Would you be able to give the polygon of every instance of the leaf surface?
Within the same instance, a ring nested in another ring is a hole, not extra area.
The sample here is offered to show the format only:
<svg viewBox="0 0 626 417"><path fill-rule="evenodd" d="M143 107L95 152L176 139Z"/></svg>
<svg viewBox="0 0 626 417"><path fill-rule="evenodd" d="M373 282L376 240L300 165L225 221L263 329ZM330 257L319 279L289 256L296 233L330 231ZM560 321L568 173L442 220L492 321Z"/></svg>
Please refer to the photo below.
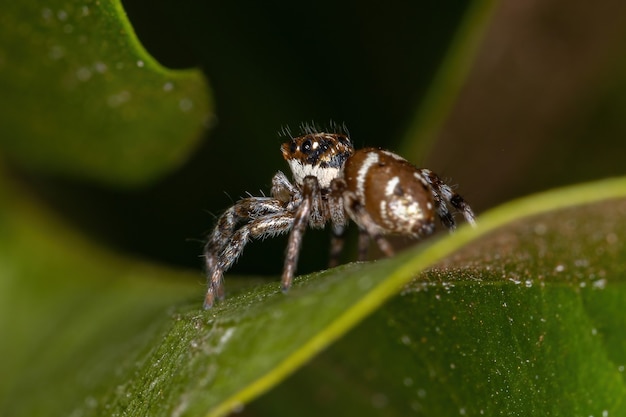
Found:
<svg viewBox="0 0 626 417"><path fill-rule="evenodd" d="M111 184L130 185L149 182L180 165L194 148L209 119L211 106L208 96L208 87L201 72L197 70L170 70L163 67L148 54L139 43L118 0L83 2L68 0L55 0L44 4L33 2L14 2L3 5L0 17L0 86L0 145L5 156L26 167L55 174L69 175Z"/></svg>
<svg viewBox="0 0 626 417"><path fill-rule="evenodd" d="M240 290L235 278L228 279L229 298L207 313L200 309L203 287L180 280L180 274L154 269L91 249L55 251L51 235L65 237L64 231L54 233L33 221L16 222L25 230L3 233L6 247L13 246L18 253L1 263L19 279L33 280L32 292L17 294L7 291L2 304L8 312L26 305L35 307L17 323L7 319L2 327L15 334L17 324L31 350L46 344L45 354L33 363L32 352L10 343L3 357L19 358L6 366L13 390L8 409L12 415L37 414L44 409L93 414L108 412L135 415L225 415L273 387L343 335L341 343L329 353L360 349L381 377L373 382L385 385L387 377L403 385L409 378L429 393L447 393L420 398L422 391L412 389L414 405L444 415L451 397L459 410L485 410L495 391L507 389L502 395L541 411L563 381L570 382L572 395L563 399L567 410L590 410L577 390L586 389L592 379L602 377L607 385L594 407L615 411L619 403L608 401L623 390L619 368L625 340L615 329L624 323L621 317L601 323L623 299L623 248L618 227L625 208L622 200L609 200L626 196L626 179L616 179L552 192L515 202L484 215L477 230L465 228L453 235L435 239L391 259L371 263L353 264L298 278L288 296L281 294L275 281ZM91 382L77 390L60 383L55 389L29 391L34 381L75 381L83 378ZM402 413L407 404L394 396L405 392L391 389L378 398ZM594 206L554 212L543 220L522 220L530 215L585 203L599 200ZM411 369L392 362L384 366L386 359L414 355ZM537 392L527 389L529 377L550 382ZM574 371L580 379L554 380L556 372ZM46 269L48 286L38 289L34 282ZM370 319L365 319L404 287L404 291ZM39 237L34 241L8 245L17 236ZM489 377L495 383L470 386L469 380ZM355 367L364 367L363 356L350 354ZM26 254L34 250L45 255L33 262ZM531 252L554 246L542 259ZM590 221L588 226L576 227L579 216ZM429 388L426 382L442 384L442 390ZM343 407L354 407L352 403L342 396ZM161 283L154 275L170 276ZM359 372L349 372L352 378L359 379ZM588 266L575 267L585 258ZM379 368L370 357L379 357ZM565 357L563 345L572 350ZM100 270L101 265L119 266ZM573 406L568 399L581 399ZM493 360L499 365L485 368ZM561 247L554 245L562 235Z"/></svg>

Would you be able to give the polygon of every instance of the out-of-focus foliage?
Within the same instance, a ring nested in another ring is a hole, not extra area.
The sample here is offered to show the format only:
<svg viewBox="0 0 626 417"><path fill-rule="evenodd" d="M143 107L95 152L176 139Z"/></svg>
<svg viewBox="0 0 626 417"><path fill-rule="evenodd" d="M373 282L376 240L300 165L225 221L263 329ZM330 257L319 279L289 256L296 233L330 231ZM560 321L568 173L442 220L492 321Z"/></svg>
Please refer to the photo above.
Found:
<svg viewBox="0 0 626 417"><path fill-rule="evenodd" d="M90 2L57 0L43 4L34 1L2 4L0 16L0 152L4 157L30 169L120 185L129 185L153 181L184 162L195 145L209 116L209 102L206 83L198 70L172 71L165 69L142 49L118 1Z"/></svg>

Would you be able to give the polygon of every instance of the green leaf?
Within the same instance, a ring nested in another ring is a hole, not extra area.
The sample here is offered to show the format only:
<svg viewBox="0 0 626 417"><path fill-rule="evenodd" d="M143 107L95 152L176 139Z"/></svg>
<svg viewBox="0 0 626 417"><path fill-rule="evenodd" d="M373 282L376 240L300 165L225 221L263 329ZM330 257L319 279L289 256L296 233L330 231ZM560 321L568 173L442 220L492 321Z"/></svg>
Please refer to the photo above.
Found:
<svg viewBox="0 0 626 417"><path fill-rule="evenodd" d="M210 104L207 95L207 84L199 70L172 71L161 66L141 47L118 0L82 2L72 0L55 0L41 5L35 1L4 3L0 17L0 92L0 144L3 154L29 168L56 174L70 175L114 184L131 185L151 181L181 164L195 146L209 117Z"/></svg>
<svg viewBox="0 0 626 417"><path fill-rule="evenodd" d="M509 214L543 210L550 199L559 197L578 205L514 221L474 241L416 277L403 290L325 352L250 407L263 415L280 415L297 408L301 415L435 415L531 415L554 416L589 415L625 415L626 316L622 313L626 300L626 246L621 238L625 231L626 198L585 202L584 195L604 187L596 182L585 189L581 187L530 198L508 207ZM498 210L481 216L480 233L491 225L504 210ZM423 253L406 263L418 262Z"/></svg>
<svg viewBox="0 0 626 417"><path fill-rule="evenodd" d="M483 215L476 230L465 228L453 235L432 240L389 260L349 265L297 279L293 290L284 297L276 281L240 290L233 276L227 280L228 299L207 313L200 309L203 287L180 280L185 275L131 262L92 247L29 204L20 203L11 192L4 191L3 201L18 201L1 216L4 281L2 334L18 334L3 346L3 373L4 415L62 414L193 415L224 415L270 389L343 335L343 340L319 361L338 356L342 367L313 366L313 374L328 373L316 386L347 393L334 399L345 409L361 408L373 414L383 405L398 415L415 406L432 413L495 411L505 404L518 410L550 415L553 410L617 415L624 392L620 368L624 360L623 318L616 309L624 302L623 282L626 251L622 241L625 201L626 178L572 187L511 203ZM288 382L271 395L281 395L282 390L303 401ZM369 319L364 319L403 288L402 294ZM332 399L311 404L311 413L333 404ZM271 407L281 407L281 401L266 397ZM556 406L553 399L557 392L567 392ZM74 244L57 247L58 238ZM9 222L6 213L22 213ZM342 373L356 380L346 385ZM345 333L362 321L354 332Z"/></svg>
<svg viewBox="0 0 626 417"><path fill-rule="evenodd" d="M130 261L94 246L80 234L41 209L41 202L32 199L15 184L3 179L0 188L0 330L3 341L0 345L0 366L3 376L0 380L0 415L61 415L90 399L92 395L110 388L109 384L121 365L132 360L132 356L146 347L145 333L152 334L171 319L163 310L198 290L188 279L189 274L170 271L136 261Z"/></svg>

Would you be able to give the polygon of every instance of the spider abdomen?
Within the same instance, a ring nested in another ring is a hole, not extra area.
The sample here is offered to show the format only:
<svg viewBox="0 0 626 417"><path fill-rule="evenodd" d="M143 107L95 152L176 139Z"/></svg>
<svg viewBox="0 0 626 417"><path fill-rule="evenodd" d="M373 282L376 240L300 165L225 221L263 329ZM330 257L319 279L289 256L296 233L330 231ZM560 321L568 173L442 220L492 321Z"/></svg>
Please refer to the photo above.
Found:
<svg viewBox="0 0 626 417"><path fill-rule="evenodd" d="M416 236L422 236L432 233L434 226L435 211L433 197L427 181L422 174L420 170L400 156L388 151L372 148L358 150L347 160L344 169L344 178L347 188L353 192L358 202L369 215L373 222L380 228L380 232L386 234L398 234Z"/></svg>

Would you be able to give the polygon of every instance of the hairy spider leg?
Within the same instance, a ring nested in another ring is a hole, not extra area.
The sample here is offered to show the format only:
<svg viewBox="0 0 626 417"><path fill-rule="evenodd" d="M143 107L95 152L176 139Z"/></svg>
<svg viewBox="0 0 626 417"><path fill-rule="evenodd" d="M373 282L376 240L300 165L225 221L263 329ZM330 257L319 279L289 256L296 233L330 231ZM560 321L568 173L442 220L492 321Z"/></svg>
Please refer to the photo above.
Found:
<svg viewBox="0 0 626 417"><path fill-rule="evenodd" d="M358 242L358 246L357 260L362 262L367 261L370 241L370 235L366 229L359 227ZM390 257L393 253L393 250L390 251L391 255L386 255Z"/></svg>
<svg viewBox="0 0 626 417"><path fill-rule="evenodd" d="M207 242L204 249L205 256L212 253L218 255L228 243L239 223L252 219L284 211L283 206L283 202L271 197L249 197L240 200L234 205L224 212L219 218L216 225Z"/></svg>
<svg viewBox="0 0 626 417"><path fill-rule="evenodd" d="M234 233L230 242L224 249L211 275L211 279L205 300L204 306L206 310L211 307L215 299L222 299L224 296L223 273L229 269L241 254L249 240L253 238L262 238L279 235L286 232L291 228L294 218L284 213L278 213L267 217L254 219L249 223L245 224Z"/></svg>
<svg viewBox="0 0 626 417"><path fill-rule="evenodd" d="M452 215L448 210L447 203L451 205L464 216L465 220L474 227L476 226L474 213L470 207L460 195L453 191L451 187L444 182L438 175L427 169L419 169L420 172L430 185L437 213L440 218L442 223L451 231L456 230L456 223Z"/></svg>
<svg viewBox="0 0 626 417"><path fill-rule="evenodd" d="M340 256L343 251L344 246L345 242L345 227L339 228L332 227L329 256L328 268L332 268L338 266L340 260Z"/></svg>
<svg viewBox="0 0 626 417"><path fill-rule="evenodd" d="M206 271L210 281L204 305L205 308L210 308L214 300L223 298L224 294L222 275L238 258L249 238L263 237L283 233L288 230L289 226L285 227L279 219L286 217L289 224L294 220L285 215L284 202L268 197L251 197L240 200L220 217L214 230L204 249ZM237 230L238 225L247 221L241 227Z"/></svg>
<svg viewBox="0 0 626 417"><path fill-rule="evenodd" d="M296 268L304 234L308 225L318 228L323 227L325 222L323 215L320 211L322 208L322 198L318 180L313 176L308 176L303 179L302 192L302 201L296 212L291 232L289 236L281 282L281 288L283 292L287 292L292 283Z"/></svg>
<svg viewBox="0 0 626 417"><path fill-rule="evenodd" d="M204 252L206 260L206 268L209 274L216 260L230 240L237 226L240 222L274 213L284 212L285 208L283 203L289 201L289 197L297 191L287 178L283 172L279 171L274 175L272 182L272 197L251 197L242 199L223 213L218 220L216 225L205 246Z"/></svg>
<svg viewBox="0 0 626 417"><path fill-rule="evenodd" d="M328 196L328 204L331 227L331 236L328 267L331 268L339 265L339 259L344 247L345 241L345 233L347 229L348 222L343 204L343 191L346 183L339 179L334 179L330 185L330 190Z"/></svg>

